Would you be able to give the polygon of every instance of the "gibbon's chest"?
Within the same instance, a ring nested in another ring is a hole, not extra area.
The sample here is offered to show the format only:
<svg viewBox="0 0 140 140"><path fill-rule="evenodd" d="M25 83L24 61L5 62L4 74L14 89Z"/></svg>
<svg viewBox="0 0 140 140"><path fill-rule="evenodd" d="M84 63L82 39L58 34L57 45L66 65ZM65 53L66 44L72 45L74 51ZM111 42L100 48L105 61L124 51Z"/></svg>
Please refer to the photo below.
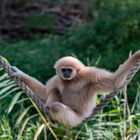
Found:
<svg viewBox="0 0 140 140"><path fill-rule="evenodd" d="M74 84L71 84L61 87L60 91L62 102L66 105L74 109L79 109L79 108L81 104L81 101L82 103L85 99L85 95L86 95L88 91L85 84L83 83L78 83L78 82Z"/></svg>
<svg viewBox="0 0 140 140"><path fill-rule="evenodd" d="M59 89L61 96L67 98L65 97L69 98L72 98L77 97L78 99L79 95L84 88L85 90L85 83L79 82L79 81L75 83L72 83L68 84L70 83L62 85L61 86Z"/></svg>
<svg viewBox="0 0 140 140"><path fill-rule="evenodd" d="M63 103L68 106L74 109L78 109L82 98L82 93L80 93L80 90L76 90L67 88L63 88L65 89L61 92L61 98Z"/></svg>

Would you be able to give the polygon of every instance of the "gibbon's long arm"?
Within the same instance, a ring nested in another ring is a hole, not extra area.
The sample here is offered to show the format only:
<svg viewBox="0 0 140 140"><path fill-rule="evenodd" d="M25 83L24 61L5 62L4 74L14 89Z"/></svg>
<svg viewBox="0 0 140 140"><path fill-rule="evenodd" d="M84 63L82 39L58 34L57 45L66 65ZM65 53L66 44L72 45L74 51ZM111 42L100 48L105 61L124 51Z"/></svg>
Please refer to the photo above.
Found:
<svg viewBox="0 0 140 140"><path fill-rule="evenodd" d="M121 65L119 66L118 70L114 73L113 78L116 89L119 85L120 87L124 82L124 81L126 78L129 72L133 65L137 63L138 61L139 59L140 61L140 51L139 51L135 53L130 57Z"/></svg>
<svg viewBox="0 0 140 140"><path fill-rule="evenodd" d="M122 86L125 81L126 78L129 72L132 67L140 58L140 51L138 51L129 58L121 65L120 66L116 71L117 72L112 73L105 70L95 68L94 73L93 71L94 75L93 73L94 77L94 79L97 79L94 82L95 86L95 90L103 92L111 92L116 89Z"/></svg>
<svg viewBox="0 0 140 140"><path fill-rule="evenodd" d="M12 67L14 71L12 75L12 76L19 77L32 91L37 94L37 95L41 100L45 102L46 101L46 97L47 91L46 86L41 83L41 82L34 78L26 74L17 68L16 67Z"/></svg>

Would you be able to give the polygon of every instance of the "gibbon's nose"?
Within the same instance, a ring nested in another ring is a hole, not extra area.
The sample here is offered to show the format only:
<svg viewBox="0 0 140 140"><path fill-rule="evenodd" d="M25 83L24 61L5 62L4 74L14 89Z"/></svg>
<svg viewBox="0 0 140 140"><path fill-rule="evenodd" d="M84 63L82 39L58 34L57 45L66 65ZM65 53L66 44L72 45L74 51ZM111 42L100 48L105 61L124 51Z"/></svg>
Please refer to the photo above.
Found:
<svg viewBox="0 0 140 140"><path fill-rule="evenodd" d="M71 75L71 73L70 73L66 71L67 72L63 72L63 74L65 78L69 78Z"/></svg>

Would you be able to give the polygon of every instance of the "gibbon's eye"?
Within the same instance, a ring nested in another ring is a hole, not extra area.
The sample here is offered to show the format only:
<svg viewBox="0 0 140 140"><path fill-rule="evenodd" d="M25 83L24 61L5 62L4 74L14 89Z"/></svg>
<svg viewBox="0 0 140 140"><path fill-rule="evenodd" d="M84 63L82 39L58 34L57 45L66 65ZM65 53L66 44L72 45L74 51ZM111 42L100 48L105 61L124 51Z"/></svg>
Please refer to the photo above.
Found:
<svg viewBox="0 0 140 140"><path fill-rule="evenodd" d="M61 71L65 73L66 72L72 73L72 69L68 68L62 68Z"/></svg>

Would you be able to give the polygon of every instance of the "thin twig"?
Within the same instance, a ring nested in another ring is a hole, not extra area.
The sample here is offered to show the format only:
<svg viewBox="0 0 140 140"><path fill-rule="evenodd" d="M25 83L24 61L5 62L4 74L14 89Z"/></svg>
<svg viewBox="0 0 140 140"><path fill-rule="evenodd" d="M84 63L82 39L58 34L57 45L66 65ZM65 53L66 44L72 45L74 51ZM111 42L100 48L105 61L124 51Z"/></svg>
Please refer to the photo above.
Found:
<svg viewBox="0 0 140 140"><path fill-rule="evenodd" d="M126 117L127 103L127 87L125 86L123 90L124 96L124 103L123 116L123 134L124 140L127 140L126 131L127 131L126 124Z"/></svg>

